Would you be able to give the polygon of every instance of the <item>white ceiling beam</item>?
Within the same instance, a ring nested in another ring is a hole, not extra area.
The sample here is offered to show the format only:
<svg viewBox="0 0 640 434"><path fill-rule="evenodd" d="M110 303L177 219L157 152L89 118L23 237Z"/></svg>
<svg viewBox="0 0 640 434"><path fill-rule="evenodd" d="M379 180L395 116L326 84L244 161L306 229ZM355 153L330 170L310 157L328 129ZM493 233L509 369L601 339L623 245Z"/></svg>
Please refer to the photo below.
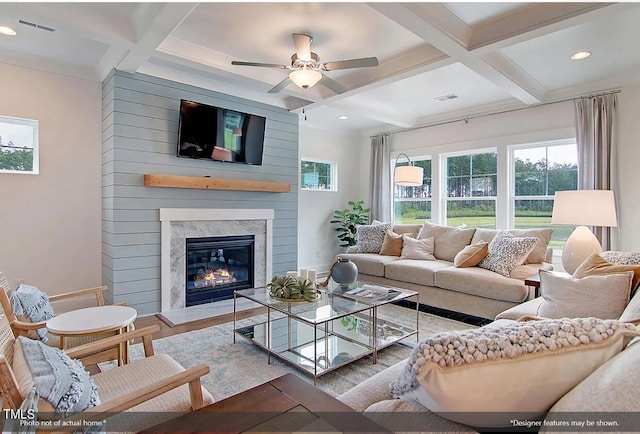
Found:
<svg viewBox="0 0 640 434"><path fill-rule="evenodd" d="M370 6L448 55L455 61L459 62L494 84L508 92L516 98L527 104L533 104L541 102L545 92L539 84L523 73L517 73L515 65L511 65L508 71L497 69L507 64L495 61L492 65L468 50L472 29L464 24L450 11L440 4L430 3L371 3Z"/></svg>
<svg viewBox="0 0 640 434"><path fill-rule="evenodd" d="M194 9L198 3L167 3L160 5L155 4L149 5L145 4L141 4L134 15L136 33L138 37L134 47L129 50L115 67L119 70L134 73L152 56L160 45L171 33Z"/></svg>

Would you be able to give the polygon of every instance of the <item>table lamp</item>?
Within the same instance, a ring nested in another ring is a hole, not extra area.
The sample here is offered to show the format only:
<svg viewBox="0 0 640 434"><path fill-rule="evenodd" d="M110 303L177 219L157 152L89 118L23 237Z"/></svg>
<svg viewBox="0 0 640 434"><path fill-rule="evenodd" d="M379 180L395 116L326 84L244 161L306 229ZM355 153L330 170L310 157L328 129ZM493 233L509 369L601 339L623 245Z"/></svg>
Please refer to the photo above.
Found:
<svg viewBox="0 0 640 434"><path fill-rule="evenodd" d="M590 254L603 252L599 241L587 226L617 227L617 217L613 190L572 190L570 191L555 191L551 225L578 225L564 245L562 256L562 264L566 272L573 274L578 267Z"/></svg>

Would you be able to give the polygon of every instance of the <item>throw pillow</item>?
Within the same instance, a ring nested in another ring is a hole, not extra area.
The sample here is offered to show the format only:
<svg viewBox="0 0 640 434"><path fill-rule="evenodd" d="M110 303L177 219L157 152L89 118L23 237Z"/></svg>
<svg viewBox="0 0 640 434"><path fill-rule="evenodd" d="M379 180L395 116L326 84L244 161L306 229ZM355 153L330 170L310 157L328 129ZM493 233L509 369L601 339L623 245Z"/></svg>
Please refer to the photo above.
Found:
<svg viewBox="0 0 640 434"><path fill-rule="evenodd" d="M594 318L558 319L521 322L510 321L505 325L437 334L421 342L413 351L399 377L390 383L390 393L394 398L413 399L428 409L454 421L473 426L512 427L511 421L521 415L531 419L541 416L561 397L608 360L621 351L631 337L640 335L633 325L611 320L601 320Z"/></svg>
<svg viewBox="0 0 640 434"><path fill-rule="evenodd" d="M489 243L481 241L480 243L472 244L464 248L455 256L454 261L454 266L459 268L466 267L471 267L475 266L483 259L487 256L488 252L488 247Z"/></svg>
<svg viewBox="0 0 640 434"><path fill-rule="evenodd" d="M607 319L619 318L629 302L632 281L634 273L630 271L612 274L588 276L580 279L548 271L540 270L540 287L544 300L538 308L537 315L546 318L579 317L593 317Z"/></svg>
<svg viewBox="0 0 640 434"><path fill-rule="evenodd" d="M374 253L378 254L381 250L384 239L385 233L387 230L391 230L392 224L390 223L384 223L386 224L370 225L362 225L357 227L357 244L358 244L360 253Z"/></svg>
<svg viewBox="0 0 640 434"><path fill-rule="evenodd" d="M391 231L387 230L385 233L383 242L380 251L380 255L395 256L400 256L402 251L403 241L403 237L401 234L397 234Z"/></svg>
<svg viewBox="0 0 640 434"><path fill-rule="evenodd" d="M24 284L21 284L11 295L10 300L13 313L20 319L30 322L36 322L45 321L53 318L54 314L53 309L46 294L42 292L36 287ZM41 328L36 330L37 335L44 343L48 340L46 328Z"/></svg>
<svg viewBox="0 0 640 434"><path fill-rule="evenodd" d="M635 295L631 299L625 308L623 312L619 318L619 321L626 322L632 322L636 324L636 325L640 325L640 291L636 291Z"/></svg>
<svg viewBox="0 0 640 434"><path fill-rule="evenodd" d="M516 237L534 237L539 239L538 243L525 259L524 264L537 264L545 261L547 252L547 248L551 238L553 230L549 228L534 228L530 229L513 229L506 231ZM477 228L471 242L476 243L480 241L485 241L490 243L493 239L500 231L492 229Z"/></svg>
<svg viewBox="0 0 640 434"><path fill-rule="evenodd" d="M401 255L401 259L433 260L436 259L433 253L434 251L434 238L419 239L415 239L411 236L405 234L403 236L403 245Z"/></svg>
<svg viewBox="0 0 640 434"><path fill-rule="evenodd" d="M434 237L434 255L436 258L453 262L456 254L470 243L476 229L474 228L459 228L434 224L429 222L425 222L418 235L418 239Z"/></svg>
<svg viewBox="0 0 640 434"><path fill-rule="evenodd" d="M573 278L582 278L587 276L608 274L629 271L633 271L634 275L631 293L634 293L640 283L640 264L634 265L619 265L613 264L605 260L598 254L594 253L587 258L573 273Z"/></svg>
<svg viewBox="0 0 640 434"><path fill-rule="evenodd" d="M500 231L493 239L488 246L488 254L483 260L479 262L478 266L508 277L513 269L517 266L523 264L526 258L539 241L537 238L531 237L515 237L509 233Z"/></svg>
<svg viewBox="0 0 640 434"><path fill-rule="evenodd" d="M607 261L613 264L618 265L635 265L640 264L640 252L633 252L611 251L606 251L601 253L600 252L600 256Z"/></svg>
<svg viewBox="0 0 640 434"><path fill-rule="evenodd" d="M55 410L57 417L66 417L76 412L82 411L100 404L97 387L92 379L80 361L72 359L59 349L47 346L41 342L20 336L18 339L24 360L32 377L37 394L52 405Z"/></svg>

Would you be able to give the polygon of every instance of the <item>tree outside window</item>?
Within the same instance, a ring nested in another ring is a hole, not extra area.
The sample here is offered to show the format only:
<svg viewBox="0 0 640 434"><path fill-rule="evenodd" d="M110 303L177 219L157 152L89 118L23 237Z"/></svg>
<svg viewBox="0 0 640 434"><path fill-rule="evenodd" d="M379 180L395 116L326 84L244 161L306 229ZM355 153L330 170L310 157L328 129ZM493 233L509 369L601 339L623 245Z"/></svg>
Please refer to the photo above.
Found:
<svg viewBox="0 0 640 434"><path fill-rule="evenodd" d="M488 228L496 228L497 167L497 153L493 151L481 153L450 156L446 158L446 183L447 187L446 204L446 224L450 226L464 226Z"/></svg>
<svg viewBox="0 0 640 434"><path fill-rule="evenodd" d="M562 250L566 240L575 228L571 226L550 226L553 207L553 199L556 191L571 190L577 189L578 170L577 161L577 147L575 141L569 141L534 145L536 146L517 147L512 150L513 184L513 219L515 228L529 228L550 227L554 230L550 245L555 250Z"/></svg>
<svg viewBox="0 0 640 434"><path fill-rule="evenodd" d="M38 144L38 121L9 117L0 116L0 173L11 173L38 174L39 169Z"/></svg>
<svg viewBox="0 0 640 434"><path fill-rule="evenodd" d="M333 191L337 191L337 164L334 162L304 158L301 161L301 189L306 190Z"/></svg>
<svg viewBox="0 0 640 434"><path fill-rule="evenodd" d="M395 223L408 224L423 223L425 220L432 221L431 210L432 178L431 159L427 157L412 157L412 164L423 168L423 186L413 187L394 186L394 219ZM396 163L396 166L407 166L408 162Z"/></svg>

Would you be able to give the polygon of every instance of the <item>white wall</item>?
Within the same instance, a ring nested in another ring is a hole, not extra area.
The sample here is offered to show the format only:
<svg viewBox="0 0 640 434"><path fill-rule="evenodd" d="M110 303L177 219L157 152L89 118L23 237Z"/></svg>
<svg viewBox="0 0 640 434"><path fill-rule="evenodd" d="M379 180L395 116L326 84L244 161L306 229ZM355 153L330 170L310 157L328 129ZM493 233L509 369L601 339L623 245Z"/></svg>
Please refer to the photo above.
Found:
<svg viewBox="0 0 640 434"><path fill-rule="evenodd" d="M368 143L363 146L361 136L337 133L308 127L301 122L299 133L299 158L315 158L338 162L338 192L301 190L299 194L298 222L298 268L310 268L325 272L339 250L339 245L333 225L329 223L335 210L346 208L348 200L363 200L368 204L368 175L362 175L362 167L369 167L368 153L363 157L363 149L368 149Z"/></svg>
<svg viewBox="0 0 640 434"><path fill-rule="evenodd" d="M51 294L101 285L101 84L0 63L0 115L39 120L40 175L0 174L0 270L4 271L12 285L21 280L30 283Z"/></svg>

